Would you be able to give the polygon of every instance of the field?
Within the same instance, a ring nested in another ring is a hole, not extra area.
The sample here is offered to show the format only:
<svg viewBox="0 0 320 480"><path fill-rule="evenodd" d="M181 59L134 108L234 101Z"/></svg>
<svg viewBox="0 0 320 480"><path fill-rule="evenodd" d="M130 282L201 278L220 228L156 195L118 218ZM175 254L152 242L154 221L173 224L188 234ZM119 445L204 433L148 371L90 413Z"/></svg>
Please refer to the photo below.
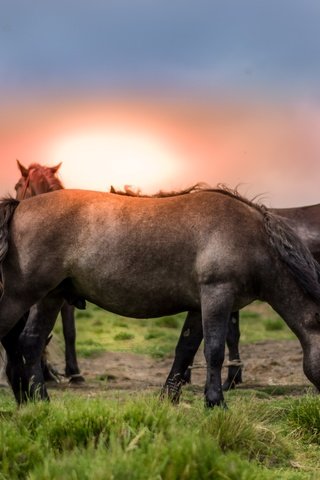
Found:
<svg viewBox="0 0 320 480"><path fill-rule="evenodd" d="M197 363L200 368L193 371L193 384L184 388L180 405L175 407L158 399L158 393L168 371L184 315L148 320L134 320L110 314L90 305L87 310L77 313L78 349L80 367L87 380L82 387L72 387L64 380L58 385L50 385L51 404L33 404L17 409L8 388L0 388L0 479L151 479L306 479L320 479L320 400L303 374L301 350L296 339L274 312L264 304L255 303L242 313L241 322L242 342L241 353L245 366L243 374L244 383L240 388L225 394L229 409L208 411L203 406L204 369L202 352L198 354ZM51 347L51 360L61 371L63 367L61 325L58 321L55 330L55 339Z"/></svg>

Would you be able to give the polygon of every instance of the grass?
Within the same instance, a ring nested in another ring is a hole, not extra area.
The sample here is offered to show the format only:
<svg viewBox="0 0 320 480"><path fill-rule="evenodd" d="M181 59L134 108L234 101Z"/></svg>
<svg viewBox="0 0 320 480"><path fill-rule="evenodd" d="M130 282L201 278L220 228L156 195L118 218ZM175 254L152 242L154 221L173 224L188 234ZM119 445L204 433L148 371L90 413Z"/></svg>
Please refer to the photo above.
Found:
<svg viewBox="0 0 320 480"><path fill-rule="evenodd" d="M77 352L80 357L97 356L105 351L130 352L147 355L157 358L162 358L168 355L172 355L184 321L186 313L152 319L133 319L120 316L104 311L93 305L88 304L87 309L82 311L76 310L77 340ZM253 343L264 340L283 340L296 338L281 318L267 305L260 302L255 302L242 311L240 324L241 330L241 343ZM61 322L58 321L55 327L55 332L61 339L62 331Z"/></svg>
<svg viewBox="0 0 320 480"><path fill-rule="evenodd" d="M263 399L254 392L231 392L227 394L229 410L215 409L210 411L205 409L201 398L187 390L182 403L176 408L166 402L160 402L155 394L112 393L111 398L102 393L88 397L74 393L62 394L54 391L52 403L30 404L17 410L7 391L0 390L0 479L7 479L73 479L132 479L195 480L209 478L228 480L281 479L319 479L320 469L320 446L315 440L312 444L303 433L296 435L297 428L294 412L299 408L307 411L318 399L309 395L299 400L286 396L276 400L267 394Z"/></svg>
<svg viewBox="0 0 320 480"><path fill-rule="evenodd" d="M267 331L276 331L283 330L285 327L285 325L282 319L280 318L269 318L265 319L263 323L264 323L265 329Z"/></svg>
<svg viewBox="0 0 320 480"><path fill-rule="evenodd" d="M241 343L254 343L259 341L272 340L287 340L296 338L286 324L267 304L258 301L253 303L241 311L240 318Z"/></svg>
<svg viewBox="0 0 320 480"><path fill-rule="evenodd" d="M290 388L269 386L259 390L239 390L227 392L226 397L229 408L208 410L203 407L203 397L192 386L184 388L180 406L175 407L158 399L158 393L146 393L115 391L105 387L105 376L97 379L101 386L90 393L86 390L64 393L53 389L51 403L30 404L17 409L8 390L0 389L0 480L70 480L178 480L218 479L225 480L277 479L303 480L320 478L320 398L310 394L295 396ZM99 355L105 351L125 351L160 357L172 354L186 314L154 319L134 320L104 312L94 305L88 305L88 310L77 312L77 352L86 357ZM295 338L280 318L267 305L257 302L241 313L241 343ZM61 339L61 323L56 323L55 331Z"/></svg>
<svg viewBox="0 0 320 480"><path fill-rule="evenodd" d="M319 397L313 396L312 395L297 399L291 404L287 414L290 424L294 429L294 434L299 437L303 437L306 441L320 445L320 404Z"/></svg>
<svg viewBox="0 0 320 480"><path fill-rule="evenodd" d="M120 316L104 311L93 305L89 304L86 310L82 311L76 311L77 339L77 352L80 357L88 357L98 355L104 351L131 352L141 354L146 354L156 358L161 358L173 352L175 347L176 342L185 317L184 313L178 315L151 319L133 319ZM62 342L62 331L61 322L58 321L55 327L55 332Z"/></svg>

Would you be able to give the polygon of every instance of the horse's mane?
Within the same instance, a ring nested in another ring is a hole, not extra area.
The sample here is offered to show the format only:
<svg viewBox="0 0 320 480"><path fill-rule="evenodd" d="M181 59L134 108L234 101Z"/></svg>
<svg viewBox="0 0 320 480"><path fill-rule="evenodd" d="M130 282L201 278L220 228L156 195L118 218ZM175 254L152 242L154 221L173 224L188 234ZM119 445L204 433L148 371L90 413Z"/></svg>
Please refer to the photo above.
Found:
<svg viewBox="0 0 320 480"><path fill-rule="evenodd" d="M189 187L181 190L175 191L167 191L161 190L154 194L149 195L141 193L141 189L134 190L133 186L127 185L124 186L124 190L118 190L111 186L110 189L110 193L120 195L144 198L163 198L179 196L201 192L210 192L219 193L230 197L235 198L244 203L250 206L259 210L264 209L263 205L255 202L256 198L255 196L253 200L248 199L239 193L237 187L233 190L224 184L219 184L215 187L212 187L208 184L204 182L199 182Z"/></svg>
<svg viewBox="0 0 320 480"><path fill-rule="evenodd" d="M187 188L179 191L165 191L161 190L154 194L149 195L141 193L140 189L135 190L131 185L125 185L123 190L118 190L111 186L110 189L110 193L127 196L146 198L163 198L184 195L201 191L208 187L206 183L198 183Z"/></svg>
<svg viewBox="0 0 320 480"><path fill-rule="evenodd" d="M48 186L48 191L52 191L59 190L64 188L62 183L56 175L52 171L49 167L41 165L37 163L34 163L29 166L28 170L30 178L34 183L41 180L43 177L46 179Z"/></svg>

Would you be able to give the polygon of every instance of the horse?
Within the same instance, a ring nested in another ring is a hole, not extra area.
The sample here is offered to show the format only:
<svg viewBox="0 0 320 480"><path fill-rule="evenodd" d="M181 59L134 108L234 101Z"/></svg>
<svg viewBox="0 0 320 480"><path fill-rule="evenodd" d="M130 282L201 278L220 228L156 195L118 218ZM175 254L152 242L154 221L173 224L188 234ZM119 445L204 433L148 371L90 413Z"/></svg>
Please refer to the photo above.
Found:
<svg viewBox="0 0 320 480"><path fill-rule="evenodd" d="M194 356L194 337L203 333L207 373L205 392L205 406L225 405L221 379L229 315L257 299L268 302L284 319L300 341L303 351L303 366L307 379L320 389L320 267L296 234L282 219L265 208L227 189L217 188L206 189L195 186L189 193L161 198L143 198L80 190L59 190L20 201L4 198L0 204L0 262L3 281L3 292L0 301L0 339L12 331L22 315L31 309L23 331L14 333L7 348L11 387L18 403L37 398L44 400L49 398L43 378L40 359L47 337L66 298L80 303L87 300L111 312L135 318L157 317L187 311L187 329L183 329L176 348L174 364L164 384L163 393L173 401L177 400L182 377Z"/></svg>
<svg viewBox="0 0 320 480"><path fill-rule="evenodd" d="M269 209L269 211L284 218L285 220L296 233L308 248L318 263L320 262L320 204L293 208ZM239 311L231 313L229 318L228 329L226 340L226 344L228 348L229 361L227 366L228 370L228 375L222 387L225 392L236 387L236 385L242 383L242 363L239 350L240 333L239 318ZM124 190L119 190L111 186L110 192L122 195L150 197L162 197L171 196L175 192L160 191L153 195L146 195L142 194L140 189L137 190L126 184ZM191 383L192 361L182 378L182 384ZM193 338L194 343L193 348L197 351L203 338L203 334L199 331ZM188 331L188 316L181 331ZM182 193L188 193L190 189L186 189ZM207 184L201 184L205 187Z"/></svg>
<svg viewBox="0 0 320 480"><path fill-rule="evenodd" d="M283 217L287 224L293 229L310 251L317 262L320 262L320 204L291 208L275 208L269 210L274 214ZM229 320L227 339L227 344L229 352L229 358L228 375L223 387L224 391L234 388L238 384L242 383L242 364L239 351L240 330L239 321L239 312L233 312ZM191 372L189 368L185 375L185 382L191 382ZM199 338L194 338L195 344L199 344Z"/></svg>
<svg viewBox="0 0 320 480"><path fill-rule="evenodd" d="M32 196L62 189L64 188L60 180L56 175L62 163L55 166L49 167L34 163L27 168L25 167L17 160L17 164L21 174L21 176L15 186L16 195L16 199L20 201L32 197ZM74 306L64 302L61 308L61 314L63 330L63 334L65 343L65 374L70 383L82 383L84 379L80 372L77 360L75 342L76 344L76 336L74 312ZM43 364L46 379L56 379L56 373L54 369L48 365L44 357Z"/></svg>

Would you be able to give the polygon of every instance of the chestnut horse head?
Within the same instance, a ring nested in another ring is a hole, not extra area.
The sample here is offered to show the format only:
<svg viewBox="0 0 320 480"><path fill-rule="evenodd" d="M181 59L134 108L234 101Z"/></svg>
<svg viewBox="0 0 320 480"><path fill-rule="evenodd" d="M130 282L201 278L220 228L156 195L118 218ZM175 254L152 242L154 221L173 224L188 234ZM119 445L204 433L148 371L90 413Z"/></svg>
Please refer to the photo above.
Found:
<svg viewBox="0 0 320 480"><path fill-rule="evenodd" d="M21 177L15 186L17 200L23 200L32 196L57 190L62 189L63 185L56 175L62 163L52 167L43 166L36 163L31 164L28 168L25 167L17 160L18 167L21 173Z"/></svg>

